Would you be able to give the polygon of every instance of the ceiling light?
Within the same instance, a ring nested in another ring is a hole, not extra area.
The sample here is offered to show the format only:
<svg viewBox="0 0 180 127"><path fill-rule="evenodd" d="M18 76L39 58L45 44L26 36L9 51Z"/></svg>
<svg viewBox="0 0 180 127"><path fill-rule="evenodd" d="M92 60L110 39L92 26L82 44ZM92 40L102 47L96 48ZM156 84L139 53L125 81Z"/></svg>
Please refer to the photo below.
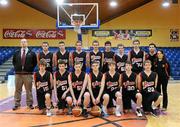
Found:
<svg viewBox="0 0 180 127"><path fill-rule="evenodd" d="M63 0L56 0L57 4L60 5L65 1Z"/></svg>
<svg viewBox="0 0 180 127"><path fill-rule="evenodd" d="M170 4L169 0L164 0L164 2L162 4L163 7L169 7L170 5Z"/></svg>
<svg viewBox="0 0 180 127"><path fill-rule="evenodd" d="M116 1L111 1L110 4L111 7L116 7L118 5Z"/></svg>
<svg viewBox="0 0 180 127"><path fill-rule="evenodd" d="M9 3L8 2L7 0L0 0L0 5L5 6Z"/></svg>

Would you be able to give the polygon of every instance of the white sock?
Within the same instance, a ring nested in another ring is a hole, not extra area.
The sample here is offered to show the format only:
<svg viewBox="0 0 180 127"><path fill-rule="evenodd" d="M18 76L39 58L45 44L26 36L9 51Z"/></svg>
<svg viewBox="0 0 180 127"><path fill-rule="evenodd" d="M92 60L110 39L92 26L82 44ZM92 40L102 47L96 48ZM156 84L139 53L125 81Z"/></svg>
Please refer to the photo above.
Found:
<svg viewBox="0 0 180 127"><path fill-rule="evenodd" d="M107 114L106 108L107 107L103 105L102 107L102 111Z"/></svg>
<svg viewBox="0 0 180 127"><path fill-rule="evenodd" d="M116 111L119 111L120 113L120 105L116 105Z"/></svg>
<svg viewBox="0 0 180 127"><path fill-rule="evenodd" d="M157 109L157 107L153 105L152 106L153 111L155 109Z"/></svg>

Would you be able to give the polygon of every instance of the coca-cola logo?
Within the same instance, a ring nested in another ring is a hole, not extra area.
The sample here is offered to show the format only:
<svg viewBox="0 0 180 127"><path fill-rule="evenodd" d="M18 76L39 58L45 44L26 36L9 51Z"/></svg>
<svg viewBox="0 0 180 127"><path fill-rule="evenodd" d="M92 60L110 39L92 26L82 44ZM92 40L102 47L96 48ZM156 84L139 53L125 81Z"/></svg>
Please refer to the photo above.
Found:
<svg viewBox="0 0 180 127"><path fill-rule="evenodd" d="M53 30L45 29L41 30L43 29L38 30L24 29L3 29L3 38L6 39L18 39L22 38L33 39L65 39L65 30Z"/></svg>

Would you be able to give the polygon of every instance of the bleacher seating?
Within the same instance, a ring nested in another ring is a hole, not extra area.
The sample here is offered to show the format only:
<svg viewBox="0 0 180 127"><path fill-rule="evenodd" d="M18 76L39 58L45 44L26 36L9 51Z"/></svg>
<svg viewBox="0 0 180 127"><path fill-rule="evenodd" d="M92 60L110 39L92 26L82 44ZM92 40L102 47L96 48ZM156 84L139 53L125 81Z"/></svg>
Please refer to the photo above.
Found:
<svg viewBox="0 0 180 127"><path fill-rule="evenodd" d="M172 78L176 80L180 80L180 57L179 59L180 53L180 48L175 47L174 49L174 47L170 48L165 47L165 48L162 47L157 49L162 49L165 53L168 60L171 66L171 74ZM0 50L0 65L2 64L11 57L12 57L13 53L17 50L17 47L1 47ZM31 49L37 53L38 52L42 51L41 47L31 47ZM59 48L57 47L51 47L50 50L51 52L55 52L58 51ZM7 71L7 75L12 74L14 74L14 70L12 68L8 73ZM68 47L67 50L70 51L74 51L75 49L75 47ZM126 53L132 48L128 47L125 49L125 53ZM148 47L142 47L142 49L146 51L147 53L148 51ZM117 53L117 48L112 48L113 51ZM91 48L89 49L84 49L84 51L88 51L93 49ZM99 50L104 51L104 48L102 47L99 48L101 49Z"/></svg>

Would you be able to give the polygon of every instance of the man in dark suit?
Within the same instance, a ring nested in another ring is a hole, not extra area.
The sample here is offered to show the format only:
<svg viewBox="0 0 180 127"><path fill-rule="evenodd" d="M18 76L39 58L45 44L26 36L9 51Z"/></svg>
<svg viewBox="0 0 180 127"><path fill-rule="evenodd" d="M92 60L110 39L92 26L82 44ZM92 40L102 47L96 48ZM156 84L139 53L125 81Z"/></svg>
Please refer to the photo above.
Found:
<svg viewBox="0 0 180 127"><path fill-rule="evenodd" d="M32 88L32 75L33 71L37 64L37 61L36 54L29 49L28 47L28 43L26 39L21 39L21 49L15 52L15 54L13 56L13 63L15 71L15 91L14 98L15 104L13 108L13 110L17 110L20 106L21 96L23 84L25 86L26 94L26 103L28 107L28 108L33 109L33 105Z"/></svg>

